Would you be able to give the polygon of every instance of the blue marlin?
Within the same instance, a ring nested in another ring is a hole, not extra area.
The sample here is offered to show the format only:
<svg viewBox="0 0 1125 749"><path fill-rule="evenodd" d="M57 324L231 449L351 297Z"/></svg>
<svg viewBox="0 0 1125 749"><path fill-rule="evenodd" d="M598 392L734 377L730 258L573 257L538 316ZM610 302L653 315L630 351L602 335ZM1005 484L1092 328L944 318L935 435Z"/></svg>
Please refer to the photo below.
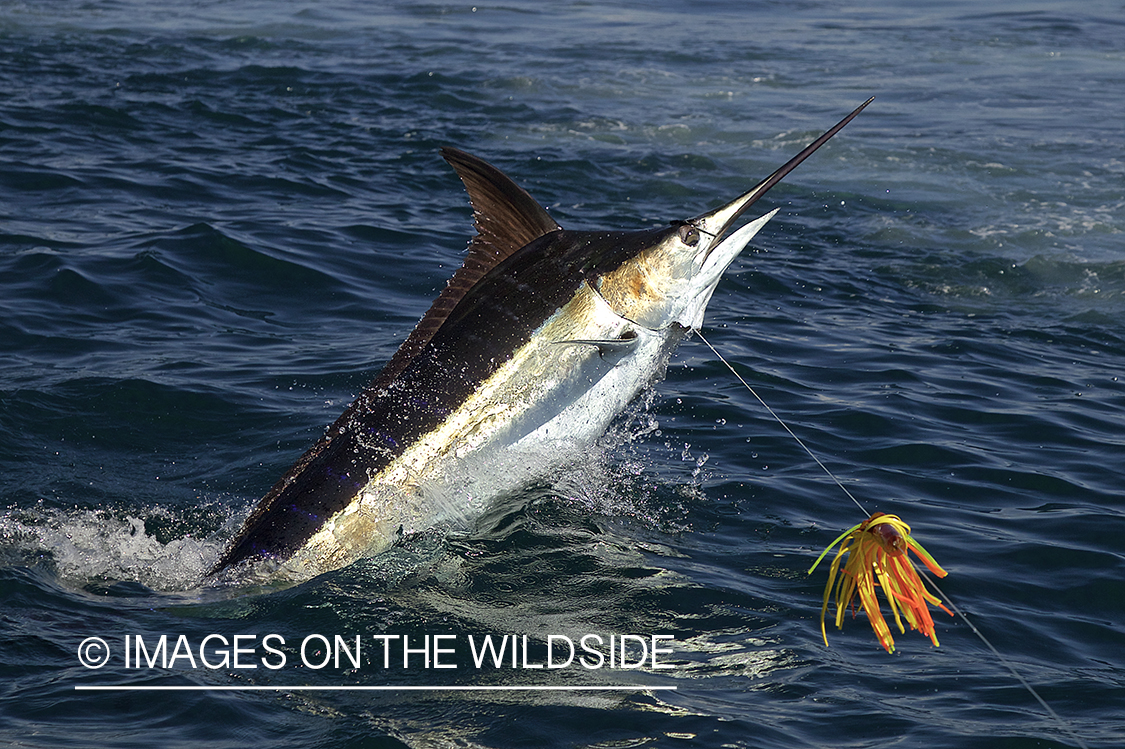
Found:
<svg viewBox="0 0 1125 749"><path fill-rule="evenodd" d="M250 567L249 573L300 581L386 549L403 535L436 525L446 513L469 515L490 496L517 489L581 454L642 391L663 377L670 353L689 332L702 326L705 309L724 271L778 209L736 228L740 217L771 188L861 112L870 99L752 189L718 209L660 228L635 231L575 231L562 229L528 193L487 162L451 147L441 151L463 182L474 210L475 230L464 263L377 377L260 501L209 572Z"/></svg>

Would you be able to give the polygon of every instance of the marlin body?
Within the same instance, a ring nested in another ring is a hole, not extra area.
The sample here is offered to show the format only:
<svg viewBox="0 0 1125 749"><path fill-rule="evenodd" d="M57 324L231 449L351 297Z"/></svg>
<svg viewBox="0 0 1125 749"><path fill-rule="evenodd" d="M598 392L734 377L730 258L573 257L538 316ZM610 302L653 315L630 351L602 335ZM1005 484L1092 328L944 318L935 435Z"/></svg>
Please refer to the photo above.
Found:
<svg viewBox="0 0 1125 749"><path fill-rule="evenodd" d="M669 354L688 332L701 326L705 309L724 271L776 210L735 229L736 222L751 205L866 107L870 99L747 193L720 208L664 228L631 232L563 230L534 199L496 168L452 147L441 151L466 186L474 211L476 232L463 265L384 369L325 433L265 495L210 572L250 566L254 573L300 580L340 567L390 546L400 535L428 528L448 515L467 514L484 496L518 488L577 455L594 441L642 390L663 377Z"/></svg>

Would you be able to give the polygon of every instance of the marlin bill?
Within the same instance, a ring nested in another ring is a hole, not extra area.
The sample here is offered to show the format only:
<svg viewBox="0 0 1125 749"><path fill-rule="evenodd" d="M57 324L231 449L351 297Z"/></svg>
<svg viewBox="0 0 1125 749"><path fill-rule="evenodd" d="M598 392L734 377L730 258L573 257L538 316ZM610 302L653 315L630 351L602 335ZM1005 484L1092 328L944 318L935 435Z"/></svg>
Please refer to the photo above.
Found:
<svg viewBox="0 0 1125 749"><path fill-rule="evenodd" d="M701 326L707 304L725 270L777 209L739 226L741 216L787 174L842 129L870 103L869 99L752 189L720 208L661 228L636 231L574 231L561 228L529 194L487 162L452 147L441 152L464 183L474 211L475 231L463 265L377 377L261 500L209 572L303 580L386 549L401 537L456 516L469 517L490 497L519 488L582 454L641 391L663 377L670 354L688 332Z"/></svg>

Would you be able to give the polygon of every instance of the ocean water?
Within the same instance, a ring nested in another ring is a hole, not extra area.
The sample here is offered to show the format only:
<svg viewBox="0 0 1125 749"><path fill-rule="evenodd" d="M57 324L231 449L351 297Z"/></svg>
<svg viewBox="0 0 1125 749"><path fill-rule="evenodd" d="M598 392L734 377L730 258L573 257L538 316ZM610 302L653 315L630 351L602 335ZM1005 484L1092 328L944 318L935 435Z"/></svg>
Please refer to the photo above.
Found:
<svg viewBox="0 0 1125 749"><path fill-rule="evenodd" d="M1120 747L1125 742L1125 8L1119 0L1076 3L612 2L394 3L1 1L0 21L0 743L17 746L536 747ZM743 192L870 95L868 110L757 205L781 210L717 288L703 333L869 511L898 512L949 573L940 588L997 650L993 652L963 619L936 614L938 647L910 632L885 654L861 615L820 641L823 572L805 574L817 553L864 516L697 338L684 343L662 381L580 462L490 506L471 521L406 538L389 552L291 588L202 585L200 577L258 499L390 357L458 265L471 232L471 213L459 181L437 153L446 144L477 153L507 171L569 228L637 229L696 215ZM643 668L545 667L547 643L627 636L627 666L649 652ZM475 665L469 642L528 640L527 658ZM618 690L484 691L469 686L609 687ZM191 687L180 691L93 691L90 686Z"/></svg>

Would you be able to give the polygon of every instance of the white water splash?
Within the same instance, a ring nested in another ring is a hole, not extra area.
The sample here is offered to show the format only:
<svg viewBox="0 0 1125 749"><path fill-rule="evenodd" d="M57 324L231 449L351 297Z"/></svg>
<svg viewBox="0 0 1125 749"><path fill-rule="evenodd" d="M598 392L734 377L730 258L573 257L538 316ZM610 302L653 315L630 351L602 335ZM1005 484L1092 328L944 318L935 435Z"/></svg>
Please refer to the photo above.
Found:
<svg viewBox="0 0 1125 749"><path fill-rule="evenodd" d="M78 586L101 581L131 581L160 591L180 591L198 586L205 571L221 551L219 542L188 535L165 542L148 532L143 518L131 514L121 515L105 510L73 510L43 509L36 512L10 510L0 517L0 536L10 553L28 559L48 556L60 581ZM146 512L149 517L169 516L169 510L155 508Z"/></svg>

